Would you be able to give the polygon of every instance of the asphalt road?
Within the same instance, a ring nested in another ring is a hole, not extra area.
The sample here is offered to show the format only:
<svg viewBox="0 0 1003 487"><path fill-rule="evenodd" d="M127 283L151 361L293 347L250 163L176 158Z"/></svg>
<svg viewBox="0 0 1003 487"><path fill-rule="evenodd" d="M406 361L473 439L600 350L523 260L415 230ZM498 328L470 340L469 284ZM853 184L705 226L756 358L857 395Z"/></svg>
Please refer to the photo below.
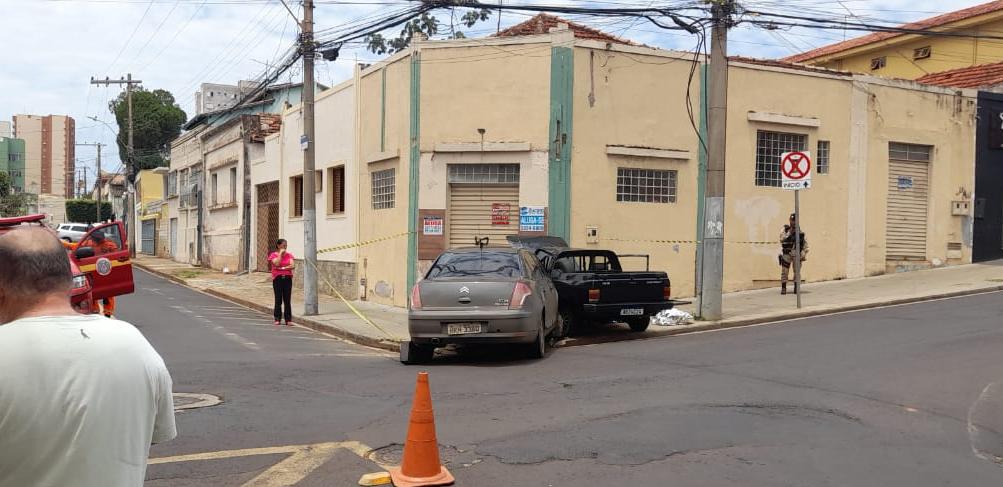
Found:
<svg viewBox="0 0 1003 487"><path fill-rule="evenodd" d="M541 361L510 360L507 350L466 350L421 369L399 365L395 356L329 338L306 329L273 327L271 318L136 271L137 293L119 300L119 317L137 325L166 359L178 392L210 394L223 398L220 405L178 412L180 438L152 449L147 486L353 485L363 473L379 470L375 462L397 463L405 433L416 371L429 370L442 455L461 486L608 486L631 485L715 486L993 486L1003 484L1003 435L1003 294L998 293L745 328L656 339L560 348ZM359 455L370 447L379 449L369 459Z"/></svg>

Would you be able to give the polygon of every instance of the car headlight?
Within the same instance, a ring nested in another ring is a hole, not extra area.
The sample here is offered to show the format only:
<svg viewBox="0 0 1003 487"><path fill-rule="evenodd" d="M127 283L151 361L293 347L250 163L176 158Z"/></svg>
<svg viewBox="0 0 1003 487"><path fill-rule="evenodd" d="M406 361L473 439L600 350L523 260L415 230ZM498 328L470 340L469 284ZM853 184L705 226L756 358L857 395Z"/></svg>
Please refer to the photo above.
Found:
<svg viewBox="0 0 1003 487"><path fill-rule="evenodd" d="M89 285L86 275L79 275L73 277L73 289L76 290L80 289L85 288Z"/></svg>

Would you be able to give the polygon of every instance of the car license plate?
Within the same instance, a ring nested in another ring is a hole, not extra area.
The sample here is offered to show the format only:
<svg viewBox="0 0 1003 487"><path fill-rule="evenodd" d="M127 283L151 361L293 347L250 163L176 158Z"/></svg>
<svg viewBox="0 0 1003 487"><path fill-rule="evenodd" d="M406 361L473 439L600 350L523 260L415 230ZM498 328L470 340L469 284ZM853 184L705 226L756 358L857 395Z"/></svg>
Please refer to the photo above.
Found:
<svg viewBox="0 0 1003 487"><path fill-rule="evenodd" d="M479 323L453 323L447 325L447 335L455 335L470 334L481 333L482 329L482 325Z"/></svg>
<svg viewBox="0 0 1003 487"><path fill-rule="evenodd" d="M640 316L644 314L644 308L627 308L625 309L621 309L620 316Z"/></svg>

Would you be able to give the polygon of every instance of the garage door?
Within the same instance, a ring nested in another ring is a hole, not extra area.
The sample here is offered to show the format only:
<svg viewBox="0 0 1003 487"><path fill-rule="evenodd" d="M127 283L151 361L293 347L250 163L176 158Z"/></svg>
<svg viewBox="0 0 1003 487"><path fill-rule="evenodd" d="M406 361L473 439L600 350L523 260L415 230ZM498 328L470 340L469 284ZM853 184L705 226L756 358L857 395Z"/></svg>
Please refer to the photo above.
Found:
<svg viewBox="0 0 1003 487"><path fill-rule="evenodd" d="M491 243L504 243L506 236L518 234L519 204L519 185L485 184L452 184L450 190L449 213L447 217L449 224L449 238L451 248L473 246L476 238L489 236Z"/></svg>
<svg viewBox="0 0 1003 487"><path fill-rule="evenodd" d="M926 260L930 147L901 144L891 144L891 157L889 163L888 205L886 218L887 260Z"/></svg>

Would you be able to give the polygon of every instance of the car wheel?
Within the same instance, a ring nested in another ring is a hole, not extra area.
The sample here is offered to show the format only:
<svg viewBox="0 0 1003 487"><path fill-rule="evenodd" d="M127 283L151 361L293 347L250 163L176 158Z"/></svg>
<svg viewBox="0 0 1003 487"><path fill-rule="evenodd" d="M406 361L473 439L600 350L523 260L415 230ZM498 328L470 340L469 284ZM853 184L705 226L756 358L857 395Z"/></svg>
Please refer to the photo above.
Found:
<svg viewBox="0 0 1003 487"><path fill-rule="evenodd" d="M547 339L545 329L542 320L536 338L532 344L528 345L528 356L532 359L541 359L545 357L547 348Z"/></svg>
<svg viewBox="0 0 1003 487"><path fill-rule="evenodd" d="M433 359L435 349L433 346L419 345L410 341L401 343L400 349L400 362L406 365L412 365L421 364L429 362Z"/></svg>
<svg viewBox="0 0 1003 487"><path fill-rule="evenodd" d="M632 332L642 332L646 331L650 324L650 316L643 316L626 320Z"/></svg>

